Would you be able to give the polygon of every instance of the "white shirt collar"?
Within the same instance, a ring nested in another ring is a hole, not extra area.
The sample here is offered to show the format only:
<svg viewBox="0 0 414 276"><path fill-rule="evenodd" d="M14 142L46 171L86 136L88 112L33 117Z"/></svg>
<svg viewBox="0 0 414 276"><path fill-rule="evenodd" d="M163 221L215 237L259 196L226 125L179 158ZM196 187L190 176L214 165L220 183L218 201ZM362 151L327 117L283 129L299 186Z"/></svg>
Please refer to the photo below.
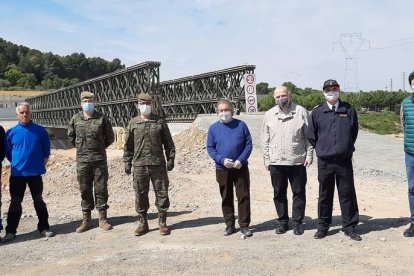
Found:
<svg viewBox="0 0 414 276"><path fill-rule="evenodd" d="M335 110L338 110L339 104L339 100L338 100L335 105ZM327 101L328 108L329 107L332 111L332 106L334 106Z"/></svg>

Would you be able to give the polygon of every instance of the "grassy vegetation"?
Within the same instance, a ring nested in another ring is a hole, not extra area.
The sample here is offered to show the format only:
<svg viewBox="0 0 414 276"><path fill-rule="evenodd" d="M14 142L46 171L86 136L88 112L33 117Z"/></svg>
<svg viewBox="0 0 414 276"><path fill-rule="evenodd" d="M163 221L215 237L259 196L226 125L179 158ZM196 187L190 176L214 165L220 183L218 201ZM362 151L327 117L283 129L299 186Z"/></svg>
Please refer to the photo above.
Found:
<svg viewBox="0 0 414 276"><path fill-rule="evenodd" d="M359 124L361 128L378 134L396 134L401 132L400 119L399 115L394 112L385 111L383 112L365 112L367 113L359 112L358 114L359 120Z"/></svg>
<svg viewBox="0 0 414 276"><path fill-rule="evenodd" d="M47 90L10 90L12 91L4 90L0 90L0 96L21 96L25 97L36 96L47 92Z"/></svg>

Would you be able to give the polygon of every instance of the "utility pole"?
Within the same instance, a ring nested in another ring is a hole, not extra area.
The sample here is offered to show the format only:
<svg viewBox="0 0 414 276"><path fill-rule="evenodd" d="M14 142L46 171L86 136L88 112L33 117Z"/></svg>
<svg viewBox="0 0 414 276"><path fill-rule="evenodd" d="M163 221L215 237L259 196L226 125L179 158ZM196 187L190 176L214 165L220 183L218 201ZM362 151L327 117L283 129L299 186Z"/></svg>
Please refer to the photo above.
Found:
<svg viewBox="0 0 414 276"><path fill-rule="evenodd" d="M393 92L393 80L391 77L390 82L390 92Z"/></svg>
<svg viewBox="0 0 414 276"><path fill-rule="evenodd" d="M345 79L344 92L359 92L358 71L357 56L363 47L367 46L368 50L370 48L370 44L369 40L363 38L361 33L342 33L340 39L333 44L335 45L339 45L345 56Z"/></svg>
<svg viewBox="0 0 414 276"><path fill-rule="evenodd" d="M405 89L405 72L402 72L402 79L403 87L403 91L407 91Z"/></svg>

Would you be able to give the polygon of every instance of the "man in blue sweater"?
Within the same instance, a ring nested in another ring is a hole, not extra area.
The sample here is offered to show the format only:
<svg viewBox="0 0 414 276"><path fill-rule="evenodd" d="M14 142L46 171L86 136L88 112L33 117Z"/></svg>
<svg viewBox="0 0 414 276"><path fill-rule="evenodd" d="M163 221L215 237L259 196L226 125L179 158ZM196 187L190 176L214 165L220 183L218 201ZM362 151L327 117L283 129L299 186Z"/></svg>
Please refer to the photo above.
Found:
<svg viewBox="0 0 414 276"><path fill-rule="evenodd" d="M50 237L55 234L49 230L48 213L46 205L42 197L43 184L41 175L46 172L46 166L50 153L50 141L46 130L41 126L36 124L31 121L30 103L24 102L17 105L16 109L17 117L19 121L17 125L7 131L5 137L5 154L11 165L10 182L10 190L11 202L9 207L7 220L6 235L3 240L5 242L13 240L15 238L17 230L22 213L22 203L26 187L29 186L35 208L39 221L37 227L42 236L46 237Z"/></svg>
<svg viewBox="0 0 414 276"><path fill-rule="evenodd" d="M251 214L250 209L250 179L247 159L249 158L252 150L252 139L248 127L243 121L233 118L234 109L231 103L227 100L220 100L217 105L217 111L220 120L210 126L208 130L207 141L207 150L209 155L216 162L216 179L219 185L222 202L222 210L226 226L224 233L225 237L236 232L235 224L233 184L235 186L238 203L238 219L241 233L248 237L253 236L249 228Z"/></svg>

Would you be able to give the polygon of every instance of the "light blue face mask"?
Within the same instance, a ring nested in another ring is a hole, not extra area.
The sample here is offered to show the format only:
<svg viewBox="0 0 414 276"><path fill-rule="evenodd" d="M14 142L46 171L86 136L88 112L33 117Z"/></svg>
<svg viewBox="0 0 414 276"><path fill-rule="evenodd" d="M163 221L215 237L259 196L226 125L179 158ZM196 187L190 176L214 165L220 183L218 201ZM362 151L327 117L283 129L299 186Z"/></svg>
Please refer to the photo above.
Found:
<svg viewBox="0 0 414 276"><path fill-rule="evenodd" d="M90 112L94 111L94 103L86 102L87 103L82 103L82 109L86 112Z"/></svg>

